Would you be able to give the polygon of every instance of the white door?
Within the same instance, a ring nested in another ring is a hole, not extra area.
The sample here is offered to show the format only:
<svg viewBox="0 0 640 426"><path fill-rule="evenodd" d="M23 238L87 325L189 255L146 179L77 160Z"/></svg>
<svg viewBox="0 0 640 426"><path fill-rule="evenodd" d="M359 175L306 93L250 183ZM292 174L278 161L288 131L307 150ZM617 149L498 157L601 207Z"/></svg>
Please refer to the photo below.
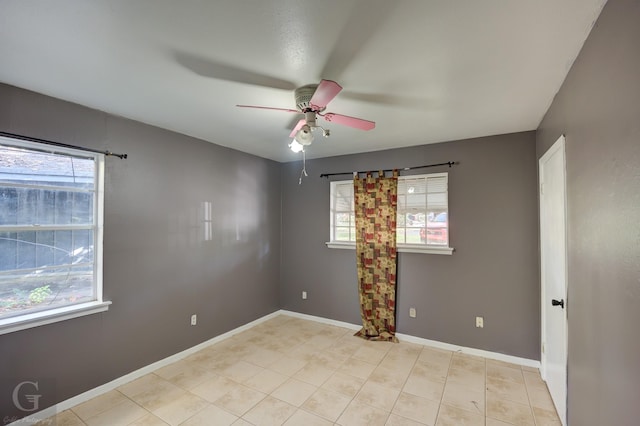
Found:
<svg viewBox="0 0 640 426"><path fill-rule="evenodd" d="M567 319L566 310L567 297L566 235L565 160L565 139L562 135L539 161L540 199L541 267L541 300L542 342L541 371L542 377L546 382L563 425L566 425L567 375Z"/></svg>

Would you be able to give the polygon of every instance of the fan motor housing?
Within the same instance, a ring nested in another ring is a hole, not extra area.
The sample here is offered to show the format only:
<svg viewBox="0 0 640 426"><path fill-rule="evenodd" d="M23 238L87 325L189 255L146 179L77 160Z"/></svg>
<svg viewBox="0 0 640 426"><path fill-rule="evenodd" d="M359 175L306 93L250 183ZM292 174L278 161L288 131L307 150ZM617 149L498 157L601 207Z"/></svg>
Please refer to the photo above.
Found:
<svg viewBox="0 0 640 426"><path fill-rule="evenodd" d="M318 86L317 84L310 84L297 88L294 93L296 105L298 109L302 112L310 111L311 109L310 101L312 98ZM317 110L317 112L324 110L324 108L321 110Z"/></svg>

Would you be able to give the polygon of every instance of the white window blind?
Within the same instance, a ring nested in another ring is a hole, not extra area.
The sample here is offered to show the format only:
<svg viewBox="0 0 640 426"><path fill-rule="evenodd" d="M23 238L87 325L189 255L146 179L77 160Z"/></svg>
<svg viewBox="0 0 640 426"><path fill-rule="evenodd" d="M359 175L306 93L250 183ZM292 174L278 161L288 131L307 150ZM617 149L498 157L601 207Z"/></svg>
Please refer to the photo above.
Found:
<svg viewBox="0 0 640 426"><path fill-rule="evenodd" d="M416 251L421 252L431 248L438 253L440 249L448 254L452 252L449 245L448 178L448 173L437 173L398 177L397 228L397 244L399 251ZM331 181L330 234L329 247L333 244L347 247L355 244L355 225L353 181Z"/></svg>
<svg viewBox="0 0 640 426"><path fill-rule="evenodd" d="M331 232L330 241L343 242L355 242L355 225L354 202L354 194L353 181L335 181L331 183L331 204L330 208L331 214Z"/></svg>

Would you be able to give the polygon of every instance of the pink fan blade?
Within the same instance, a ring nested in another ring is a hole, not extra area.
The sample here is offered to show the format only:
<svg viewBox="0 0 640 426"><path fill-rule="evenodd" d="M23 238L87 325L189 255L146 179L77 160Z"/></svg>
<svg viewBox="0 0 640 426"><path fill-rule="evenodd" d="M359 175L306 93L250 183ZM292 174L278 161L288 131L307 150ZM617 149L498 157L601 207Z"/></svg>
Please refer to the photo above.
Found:
<svg viewBox="0 0 640 426"><path fill-rule="evenodd" d="M259 106L247 105L236 105L237 107L246 108L264 109L269 110L273 110L289 112L294 113L300 113L300 111L291 109L280 108L270 107Z"/></svg>
<svg viewBox="0 0 640 426"><path fill-rule="evenodd" d="M339 114L327 113L322 116L326 121L343 125L363 130L370 130L375 128L375 122L358 118L348 116Z"/></svg>
<svg viewBox="0 0 640 426"><path fill-rule="evenodd" d="M329 80L321 80L321 81L309 102L313 109L318 110L323 110L327 105L343 88L337 83L333 81Z"/></svg>
<svg viewBox="0 0 640 426"><path fill-rule="evenodd" d="M291 139L292 138L295 137L297 132L306 124L306 120L304 119L300 119L290 134Z"/></svg>

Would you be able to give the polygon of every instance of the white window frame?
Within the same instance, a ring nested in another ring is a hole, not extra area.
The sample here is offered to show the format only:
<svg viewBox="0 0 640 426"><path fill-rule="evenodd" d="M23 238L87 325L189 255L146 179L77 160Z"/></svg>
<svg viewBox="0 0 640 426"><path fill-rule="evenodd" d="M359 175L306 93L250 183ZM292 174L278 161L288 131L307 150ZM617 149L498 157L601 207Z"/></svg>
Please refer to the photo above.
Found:
<svg viewBox="0 0 640 426"><path fill-rule="evenodd" d="M347 249L351 250L355 249L355 242L351 241L334 241L334 235L335 231L334 220L335 206L334 193L337 187L349 183L353 186L353 180L343 180L339 181L332 181L330 184L330 240L325 243L328 248L339 249ZM397 243L397 252L451 255L455 249L450 246L450 240L447 246L422 244L415 244ZM406 178L434 177L447 176L447 200L448 198L448 172L424 174L417 175L399 176L400 180ZM449 224L447 224L447 230L450 230ZM447 215L449 210L447 206ZM351 211L354 210L353 205Z"/></svg>
<svg viewBox="0 0 640 426"><path fill-rule="evenodd" d="M87 315L107 311L111 302L103 300L103 233L104 211L104 154L96 153L61 147L54 147L18 139L0 136L0 144L24 148L36 151L71 155L77 157L93 158L95 162L95 191L93 211L94 231L94 288L95 300L88 302L62 306L40 311L31 312L0 319L0 335Z"/></svg>

